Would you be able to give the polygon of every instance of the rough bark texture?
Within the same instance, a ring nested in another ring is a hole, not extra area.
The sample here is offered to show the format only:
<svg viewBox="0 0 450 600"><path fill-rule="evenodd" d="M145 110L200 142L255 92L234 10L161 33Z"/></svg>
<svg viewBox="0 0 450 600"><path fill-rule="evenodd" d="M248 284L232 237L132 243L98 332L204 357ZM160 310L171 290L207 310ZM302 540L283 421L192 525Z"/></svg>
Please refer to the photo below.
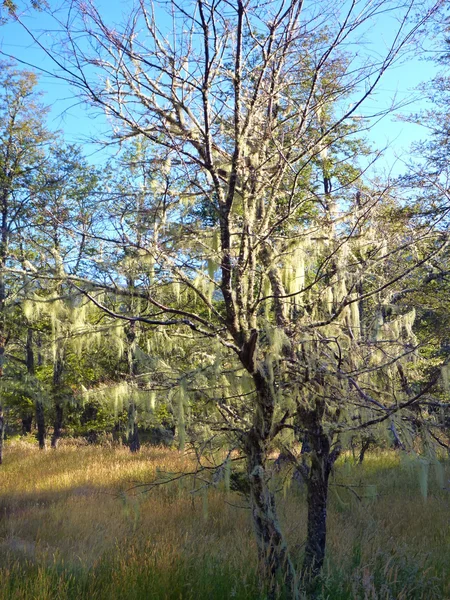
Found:
<svg viewBox="0 0 450 600"><path fill-rule="evenodd" d="M266 467L267 455L267 445L270 438L275 402L268 383L260 373L255 373L254 378L258 392L257 399L258 407L254 425L247 436L245 448L247 459L247 470L249 485L250 504L254 529L257 542L259 562L262 580L269 583L269 597L275 597L277 584L289 589L293 599L297 597L295 577L295 571L289 556L285 539L281 530L277 514L274 495L269 486L270 477Z"/></svg>
<svg viewBox="0 0 450 600"><path fill-rule="evenodd" d="M254 530L257 540L259 564L263 581L269 582L269 595L274 596L277 582L289 589L295 594L295 572L289 557L285 540L281 530L276 510L274 495L269 488L267 472L265 465L264 454L257 439L253 439L250 433L247 447L249 452L247 465L250 488L250 503Z"/></svg>
<svg viewBox="0 0 450 600"><path fill-rule="evenodd" d="M305 551L305 556L302 570L304 575L308 579L315 579L320 572L323 566L325 555L326 542L327 508L329 470L325 461L314 453L307 483L307 506L308 510L307 539Z"/></svg>
<svg viewBox="0 0 450 600"><path fill-rule="evenodd" d="M311 463L306 482L307 486L307 536L304 559L301 572L302 576L302 584L307 587L313 587L322 569L324 563L326 546L328 487L331 470L339 454L339 448L331 450L329 437L324 432L320 424L320 410L313 413L314 426L309 437L311 445Z"/></svg>

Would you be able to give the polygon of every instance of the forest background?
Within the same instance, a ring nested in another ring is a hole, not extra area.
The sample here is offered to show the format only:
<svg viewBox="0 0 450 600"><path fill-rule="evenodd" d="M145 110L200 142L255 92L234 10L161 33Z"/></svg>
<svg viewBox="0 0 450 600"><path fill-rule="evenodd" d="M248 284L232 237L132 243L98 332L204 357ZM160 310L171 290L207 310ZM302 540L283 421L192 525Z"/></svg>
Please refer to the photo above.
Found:
<svg viewBox="0 0 450 600"><path fill-rule="evenodd" d="M36 2L30 8L4 2L2 30L30 41L27 51L4 44L1 80L1 165L0 320L1 385L0 458L5 434L36 432L38 446L45 450L49 429L54 450L63 435L81 437L90 443L125 444L136 454L143 440L174 447L192 459L178 472L155 473L145 490L192 478L196 494L219 488L240 495L250 511L259 575L269 597L323 594L329 490L340 461L351 453L362 463L369 448L394 449L418 465L421 496L428 497L429 472L434 468L445 496L444 456L448 450L448 163L448 11L444 2L409 2L275 3L258 7L251 2L137 4L124 15L81 2L54 8ZM75 89L77 104L64 112L70 128L93 138L86 145L68 143L65 132L50 128L42 87L56 81L56 90ZM279 512L294 480L305 494L305 541L299 553L290 543ZM410 137L414 124L429 129L429 136L415 142L407 155L394 144L383 153L380 133L393 114ZM396 73L422 78L422 57L431 55L433 78L421 84L418 92L387 95Z"/></svg>

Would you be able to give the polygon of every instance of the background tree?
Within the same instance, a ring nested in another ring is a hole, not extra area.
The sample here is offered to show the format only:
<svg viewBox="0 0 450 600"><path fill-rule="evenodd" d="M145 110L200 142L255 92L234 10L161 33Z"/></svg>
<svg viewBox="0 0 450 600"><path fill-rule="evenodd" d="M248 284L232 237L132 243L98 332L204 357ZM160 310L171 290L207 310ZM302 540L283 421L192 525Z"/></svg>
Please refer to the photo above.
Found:
<svg viewBox="0 0 450 600"><path fill-rule="evenodd" d="M21 234L26 223L32 213L34 196L37 190L38 173L45 161L45 146L53 137L45 125L46 110L39 101L39 95L35 90L37 80L33 72L17 71L11 64L3 63L0 84L0 112L1 116L0 139L0 200L1 204L0 247L0 361L1 377L3 377L6 347L10 340L12 329L11 319L12 315L11 309L17 301L17 296L22 287L22 281L8 271L13 266L20 266L20 244ZM0 456L2 446L0 442Z"/></svg>
<svg viewBox="0 0 450 600"><path fill-rule="evenodd" d="M97 169L89 165L78 147L57 145L48 154L45 169L39 173L40 188L34 199L35 215L28 228L33 237L33 244L29 245L30 259L27 264L33 279L42 268L48 276L35 299L40 306L34 303L39 317L46 313L51 330L51 339L53 370L52 393L54 401L54 431L51 442L53 449L57 446L63 423L64 406L72 396L72 391L64 381L67 344L74 330L80 325L76 319L84 317L84 311L77 299L78 292L62 282L68 272L74 276L86 274L86 257L95 255L98 245L93 241L92 233L97 223L96 218L101 202L99 194L99 175ZM37 260L31 263L33 255Z"/></svg>

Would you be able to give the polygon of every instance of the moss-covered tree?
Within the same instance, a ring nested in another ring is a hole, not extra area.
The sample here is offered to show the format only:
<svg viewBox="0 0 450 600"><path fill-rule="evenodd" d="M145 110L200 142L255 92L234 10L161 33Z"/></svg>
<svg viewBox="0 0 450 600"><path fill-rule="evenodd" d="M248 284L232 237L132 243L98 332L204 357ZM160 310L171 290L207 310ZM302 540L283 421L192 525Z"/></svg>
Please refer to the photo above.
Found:
<svg viewBox="0 0 450 600"><path fill-rule="evenodd" d="M307 7L300 1L260 5L239 0L235 5L195 1L181 8L171 3L173 31L160 32L157 10L141 1L122 28L109 26L91 2L75 2L66 35L78 55L75 61L62 53L57 64L90 101L105 109L118 138L145 137L169 170L171 187L154 191L155 206L162 207L166 198L174 208L155 237L158 220L150 219L143 240L121 238L117 244L151 263L156 275L141 292L147 303L143 311L112 310L97 300L91 289L105 287L95 279L84 292L116 318L206 339L202 367L217 383L204 391L209 423L221 431L230 449L239 449L246 461L246 482L262 575L274 595L277 579L290 589L291 598L314 581L324 564L328 478L347 434L378 423L391 423L396 430L399 410L414 406L433 382L407 386L402 375L414 353L413 312L388 315L385 309L398 282L444 248L445 236L431 228L393 228L390 243L386 244L385 208L394 192L380 185L365 186L349 141L358 133L361 112L386 70L395 62L439 3L370 2L343 4L317 2ZM308 531L301 577L295 570L278 517L269 453L281 443L308 486ZM362 55L359 37L381 13L391 12L400 24L384 56ZM296 459L294 443L306 436L311 450L306 464ZM74 22L96 43L89 49L76 43ZM186 377L180 379L179 423L183 426ZM127 294L125 282L115 281L118 293ZM161 289L175 291L170 301L165 301ZM342 168L349 160L353 169Z"/></svg>

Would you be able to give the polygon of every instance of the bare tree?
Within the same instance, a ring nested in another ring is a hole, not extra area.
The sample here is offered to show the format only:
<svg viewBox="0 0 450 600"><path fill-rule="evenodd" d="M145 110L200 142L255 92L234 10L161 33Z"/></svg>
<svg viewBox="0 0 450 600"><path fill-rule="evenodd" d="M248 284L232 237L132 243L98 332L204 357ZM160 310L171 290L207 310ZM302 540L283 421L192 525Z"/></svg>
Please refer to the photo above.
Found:
<svg viewBox="0 0 450 600"><path fill-rule="evenodd" d="M245 456L249 496L262 573L274 593L276 577L281 576L296 598L300 586L277 514L269 455L276 444L282 444L288 457L305 479L308 490L308 532L300 585L315 579L324 563L328 478L347 434L385 422L396 437L407 424L396 416L416 404L437 378L435 373L427 382L411 381L406 374L417 349L412 328L415 314L407 309L387 311L400 282L448 244L445 234L411 218L394 227L390 216L397 203L389 184L364 186L362 169L354 166L363 146L356 140L371 122L393 110L393 105L371 112L364 108L386 71L410 51L428 18L438 10L441 2L354 1L347 3L316 2L308 6L299 0L267 4L199 0L189 3L152 4L141 1L122 27L109 26L91 2L72 2L66 22L61 22L63 45L44 49L57 65L56 75L71 82L89 102L104 109L118 141L141 135L155 146L154 167L158 162L172 173L173 187L154 190L155 198L168 198L178 206L168 221L160 201L139 250L158 273L140 292L154 309L144 314L108 313L129 321L182 329L212 340L224 374L238 370L242 386L227 396L210 393L217 425ZM382 55L364 44L367 31L380 18L396 20L398 25ZM297 459L292 443L307 437L310 447L308 463ZM177 301L163 303L160 286L182 288ZM85 292L100 306L91 285ZM159 19L159 12L168 10L169 21ZM112 289L121 294L120 281Z"/></svg>

